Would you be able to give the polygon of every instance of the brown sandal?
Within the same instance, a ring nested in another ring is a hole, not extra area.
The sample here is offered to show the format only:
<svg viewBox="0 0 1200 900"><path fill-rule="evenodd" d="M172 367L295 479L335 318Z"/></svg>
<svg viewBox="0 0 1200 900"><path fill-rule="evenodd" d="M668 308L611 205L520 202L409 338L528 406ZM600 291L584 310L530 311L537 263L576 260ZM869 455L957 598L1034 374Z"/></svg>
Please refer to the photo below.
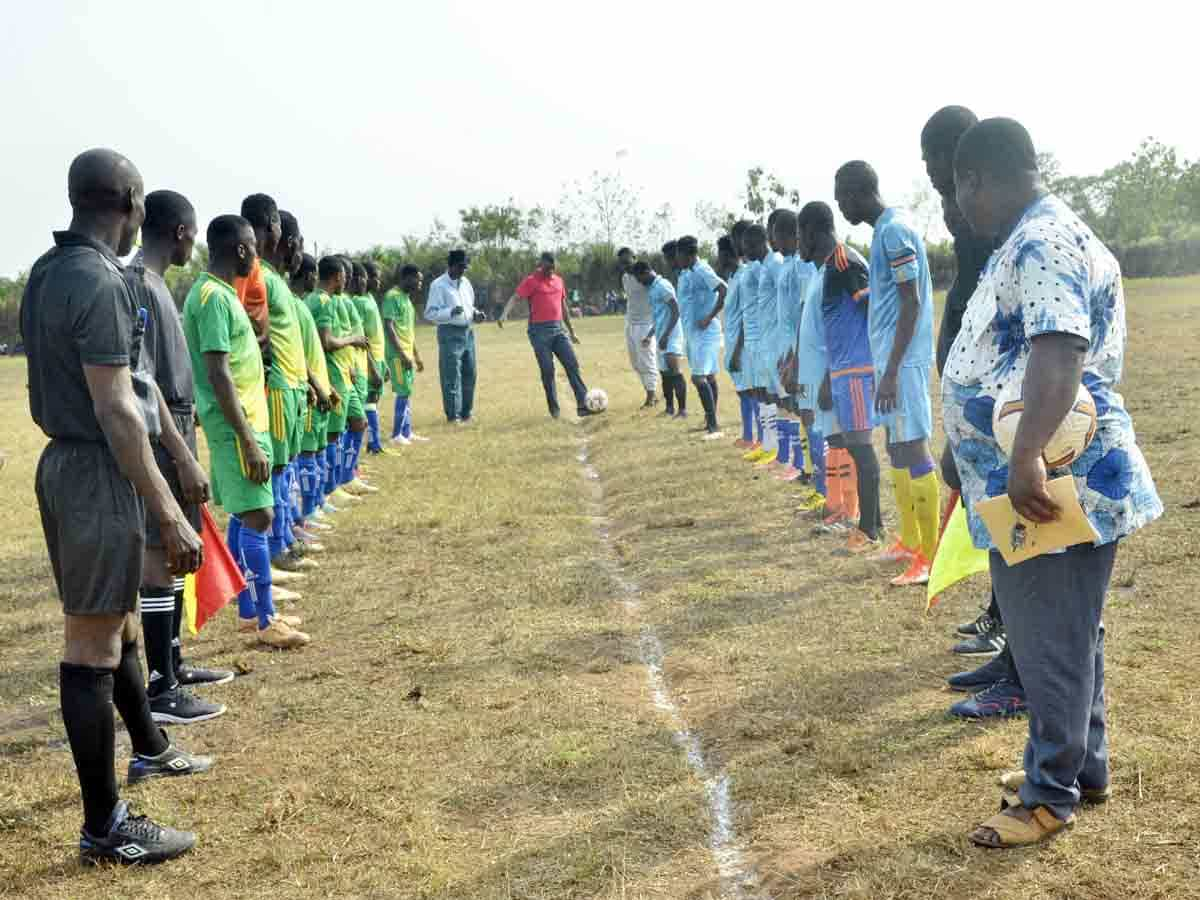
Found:
<svg viewBox="0 0 1200 900"><path fill-rule="evenodd" d="M1112 796L1112 789L1110 784L1103 788L1081 788L1081 802L1087 804L1102 804L1108 802ZM1026 780L1026 774L1024 770L1015 770L1001 775L998 780L1000 786L1009 792L1017 793Z"/></svg>
<svg viewBox="0 0 1200 900"><path fill-rule="evenodd" d="M1016 795L1009 793L1002 798L1002 812L988 819L969 834L969 840L979 846L992 849L1005 849L1038 844L1075 823L1075 815L1064 821L1059 819L1043 805L1030 810L1022 806ZM1022 814L1028 814L1027 822Z"/></svg>

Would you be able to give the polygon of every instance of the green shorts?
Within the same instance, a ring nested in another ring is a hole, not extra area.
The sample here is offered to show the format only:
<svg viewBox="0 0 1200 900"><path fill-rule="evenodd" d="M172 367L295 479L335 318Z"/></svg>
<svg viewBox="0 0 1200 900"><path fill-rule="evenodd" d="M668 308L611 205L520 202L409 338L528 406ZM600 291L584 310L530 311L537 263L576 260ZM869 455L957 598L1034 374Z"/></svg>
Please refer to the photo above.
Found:
<svg viewBox="0 0 1200 900"><path fill-rule="evenodd" d="M289 447L290 459L294 459L302 451L303 437L309 412L307 387L296 389L294 398L295 406L295 413L293 425L289 437Z"/></svg>
<svg viewBox="0 0 1200 900"><path fill-rule="evenodd" d="M362 374L354 374L353 379L353 385L347 405L347 419L365 419L365 401L367 393L367 377Z"/></svg>
<svg viewBox="0 0 1200 900"><path fill-rule="evenodd" d="M308 453L321 450L327 445L327 424L330 413L322 412L315 407L308 407L304 422L301 445L301 452Z"/></svg>
<svg viewBox="0 0 1200 900"><path fill-rule="evenodd" d="M214 501L231 514L238 514L257 509L271 509L275 503L270 479L260 485L249 480L244 456L234 433L224 422L216 423L203 423L210 453L211 484ZM256 433L257 444L268 457L272 458L273 442L270 433Z"/></svg>
<svg viewBox="0 0 1200 900"><path fill-rule="evenodd" d="M415 377L415 368L404 368L399 358L393 358L389 364L389 375L394 393L403 396L411 396Z"/></svg>
<svg viewBox="0 0 1200 900"><path fill-rule="evenodd" d="M269 387L268 392L268 407L270 422L271 457L274 467L285 466L299 450L300 437L302 425L301 413L302 405L306 403L306 392L292 388L283 388Z"/></svg>
<svg viewBox="0 0 1200 900"><path fill-rule="evenodd" d="M326 428L327 434L339 434L345 430L347 421L347 413L352 391L336 368L330 368L330 379L331 387L336 391L340 398L340 402L327 413Z"/></svg>
<svg viewBox="0 0 1200 900"><path fill-rule="evenodd" d="M378 403L382 395L383 389L387 382L388 376L386 364L382 362L375 362L376 375L380 380L379 388L371 387L368 382L368 391L366 397L367 406L373 406Z"/></svg>

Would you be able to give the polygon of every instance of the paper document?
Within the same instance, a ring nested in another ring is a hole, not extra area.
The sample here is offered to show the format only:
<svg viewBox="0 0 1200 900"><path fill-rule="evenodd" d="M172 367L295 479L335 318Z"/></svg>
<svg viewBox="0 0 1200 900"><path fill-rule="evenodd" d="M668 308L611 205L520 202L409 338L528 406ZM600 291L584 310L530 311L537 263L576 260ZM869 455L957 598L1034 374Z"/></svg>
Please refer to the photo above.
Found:
<svg viewBox="0 0 1200 900"><path fill-rule="evenodd" d="M1099 540L1100 536L1085 515L1079 502L1073 476L1067 475L1047 481L1047 490L1061 510L1059 519L1048 523L1036 523L1018 516L1006 494L977 503L975 509L987 527L994 545L1009 566L1040 555L1083 543L1092 543Z"/></svg>

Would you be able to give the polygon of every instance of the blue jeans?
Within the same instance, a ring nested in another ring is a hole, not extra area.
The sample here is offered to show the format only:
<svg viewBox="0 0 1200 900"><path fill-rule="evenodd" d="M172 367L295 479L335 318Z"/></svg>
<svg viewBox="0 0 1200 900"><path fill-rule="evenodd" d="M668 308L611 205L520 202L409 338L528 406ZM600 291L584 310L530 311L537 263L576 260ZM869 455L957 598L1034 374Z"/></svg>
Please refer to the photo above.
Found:
<svg viewBox="0 0 1200 900"><path fill-rule="evenodd" d="M535 354L549 410L552 416L558 416L560 411L557 399L554 358L558 359L564 370L575 396L577 409L581 414L587 411L585 402L587 390L579 371L579 365L569 338L562 323L556 322L529 324L527 333Z"/></svg>
<svg viewBox="0 0 1200 900"><path fill-rule="evenodd" d="M1077 545L1060 554L1041 555L1009 568L997 552L989 554L992 582L1008 636L1008 644L1027 699L1029 711L1029 735L1024 756L1026 780L1019 793L1026 808L1045 805L1060 819L1066 819L1079 804L1081 788L1102 789L1108 785L1108 749L1105 718L1103 609L1116 554L1116 543L1101 546Z"/></svg>
<svg viewBox="0 0 1200 900"><path fill-rule="evenodd" d="M468 326L438 325L437 336L439 351L439 370L444 410L447 420L452 421L470 418L472 414L476 379L476 352L474 331Z"/></svg>

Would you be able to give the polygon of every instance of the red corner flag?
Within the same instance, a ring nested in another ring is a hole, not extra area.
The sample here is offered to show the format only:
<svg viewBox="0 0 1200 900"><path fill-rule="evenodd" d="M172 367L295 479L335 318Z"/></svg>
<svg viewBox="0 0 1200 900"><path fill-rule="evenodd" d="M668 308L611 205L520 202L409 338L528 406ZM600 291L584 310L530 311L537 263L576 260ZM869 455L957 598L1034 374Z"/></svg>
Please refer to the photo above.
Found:
<svg viewBox="0 0 1200 900"><path fill-rule="evenodd" d="M188 576L185 591L185 603L186 617L191 633L195 634L213 616L247 586L239 566L230 552L206 505L201 507L202 517L201 537L203 548L203 562L197 573Z"/></svg>

